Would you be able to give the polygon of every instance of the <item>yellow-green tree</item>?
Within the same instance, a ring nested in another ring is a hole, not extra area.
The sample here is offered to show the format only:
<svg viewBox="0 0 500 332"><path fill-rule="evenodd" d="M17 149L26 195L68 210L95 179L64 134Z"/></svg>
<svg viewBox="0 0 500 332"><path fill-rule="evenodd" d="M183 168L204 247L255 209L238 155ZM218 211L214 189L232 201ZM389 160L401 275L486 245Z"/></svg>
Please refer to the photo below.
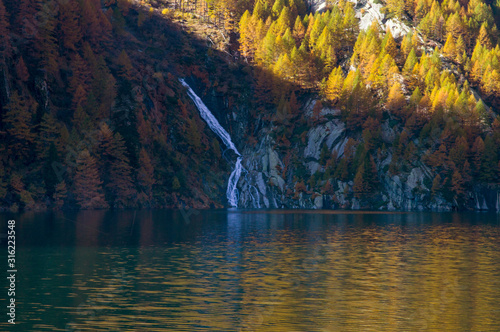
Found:
<svg viewBox="0 0 500 332"><path fill-rule="evenodd" d="M334 69L333 69L329 76L326 84L325 93L327 99L336 104L341 98L342 88L344 83L344 79L341 67L340 66Z"/></svg>

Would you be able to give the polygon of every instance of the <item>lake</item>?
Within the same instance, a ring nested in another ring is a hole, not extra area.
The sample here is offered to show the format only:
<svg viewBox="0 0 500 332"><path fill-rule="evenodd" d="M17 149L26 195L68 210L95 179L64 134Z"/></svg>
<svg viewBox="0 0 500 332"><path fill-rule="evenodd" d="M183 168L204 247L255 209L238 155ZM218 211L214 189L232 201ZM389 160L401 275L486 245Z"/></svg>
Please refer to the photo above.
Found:
<svg viewBox="0 0 500 332"><path fill-rule="evenodd" d="M3 310L0 330L33 331L375 331L500 331L500 215L473 213L386 213L319 211L244 211L240 210L180 211L90 211L59 213L0 214L3 234L7 229L7 220L16 219L16 326L10 326ZM3 237L0 256L7 275L7 241ZM5 278L0 297L3 309L8 303L7 282Z"/></svg>

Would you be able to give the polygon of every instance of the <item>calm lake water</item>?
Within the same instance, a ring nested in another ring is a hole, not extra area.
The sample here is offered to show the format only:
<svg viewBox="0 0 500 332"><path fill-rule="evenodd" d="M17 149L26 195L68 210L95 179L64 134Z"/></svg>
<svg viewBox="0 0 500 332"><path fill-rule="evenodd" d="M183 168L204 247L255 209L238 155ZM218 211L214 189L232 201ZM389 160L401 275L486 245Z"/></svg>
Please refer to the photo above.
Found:
<svg viewBox="0 0 500 332"><path fill-rule="evenodd" d="M376 331L500 331L500 214L411 213L391 214L315 212L309 211L237 211L215 210L198 212L150 211L49 213L1 214L0 221L5 233L8 218L16 220L17 249L16 326L6 325L7 283L4 277L0 295L2 310L0 330L35 331ZM7 242L2 238L0 258L7 267Z"/></svg>

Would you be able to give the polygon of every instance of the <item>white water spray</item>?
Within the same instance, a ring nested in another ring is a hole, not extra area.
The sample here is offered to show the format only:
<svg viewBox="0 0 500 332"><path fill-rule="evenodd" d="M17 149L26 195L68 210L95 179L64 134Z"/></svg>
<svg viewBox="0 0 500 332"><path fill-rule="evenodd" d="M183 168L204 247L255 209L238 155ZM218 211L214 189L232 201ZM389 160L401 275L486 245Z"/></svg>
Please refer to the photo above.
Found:
<svg viewBox="0 0 500 332"><path fill-rule="evenodd" d="M187 83L183 79L179 79L182 85L188 89L188 95L196 105L200 113L200 115L206 122L212 131L219 136L226 146L228 148L234 151L238 156L234 169L230 176L226 193L228 202L233 207L237 207L239 197L237 188L237 184L240 178L243 168L241 164L242 159L241 155L232 141L229 133L225 130L199 97L195 93Z"/></svg>

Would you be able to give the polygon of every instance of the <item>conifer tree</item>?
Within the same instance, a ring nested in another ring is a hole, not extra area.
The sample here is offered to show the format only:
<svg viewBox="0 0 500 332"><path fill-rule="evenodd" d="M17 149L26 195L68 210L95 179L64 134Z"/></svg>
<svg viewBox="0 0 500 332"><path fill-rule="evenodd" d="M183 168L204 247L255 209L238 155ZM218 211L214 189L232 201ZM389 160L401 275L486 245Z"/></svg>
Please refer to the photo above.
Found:
<svg viewBox="0 0 500 332"><path fill-rule="evenodd" d="M47 152L52 143L60 152L62 148L59 143L59 135L60 129L57 120L53 115L49 113L45 113L42 118L39 129L39 136L37 140L37 151L40 156L46 157Z"/></svg>
<svg viewBox="0 0 500 332"><path fill-rule="evenodd" d="M401 84L397 81L390 89L386 105L389 110L395 111L399 111L405 104L405 100L404 96L402 92Z"/></svg>
<svg viewBox="0 0 500 332"><path fill-rule="evenodd" d="M414 68L418 61L416 55L415 50L412 48L406 60L403 70L403 72L409 75L411 74Z"/></svg>
<svg viewBox="0 0 500 332"><path fill-rule="evenodd" d="M457 51L455 41L451 33L448 33L447 39L445 44L443 48L443 53L449 58L454 59L456 55Z"/></svg>
<svg viewBox="0 0 500 332"><path fill-rule="evenodd" d="M133 200L135 193L133 186L131 175L131 169L128 158L126 154L126 148L123 139L119 133L113 134L106 124L102 124L99 133L98 151L100 156L99 161L99 168L106 192L107 201L116 207L130 206Z"/></svg>
<svg viewBox="0 0 500 332"><path fill-rule="evenodd" d="M454 199L458 201L462 199L465 193L464 186L464 181L462 177L462 176L458 170L453 171L452 180L452 185L451 189L453 193L454 197Z"/></svg>
<svg viewBox="0 0 500 332"><path fill-rule="evenodd" d="M396 58L398 52L396 42L395 42L391 32L389 28L384 39L384 48L387 53L387 54L391 55L392 59Z"/></svg>
<svg viewBox="0 0 500 332"><path fill-rule="evenodd" d="M0 163L0 202L4 199L7 193L7 186L8 184L5 177L5 168L2 163L1 165Z"/></svg>
<svg viewBox="0 0 500 332"><path fill-rule="evenodd" d="M6 64L6 59L10 57L11 51L11 46L9 28L9 24L6 13L5 7L2 0L0 0L0 65Z"/></svg>
<svg viewBox="0 0 500 332"><path fill-rule="evenodd" d="M488 49L491 49L492 45L490 37L488 33L488 27L486 23L483 23L481 26L477 41L480 45Z"/></svg>
<svg viewBox="0 0 500 332"><path fill-rule="evenodd" d="M464 64L464 63L467 58L466 51L466 47L465 42L461 35L460 35L457 40L456 45L456 51L455 60L457 63Z"/></svg>
<svg viewBox="0 0 500 332"><path fill-rule="evenodd" d="M75 45L79 43L82 37L82 33L80 29L78 18L80 11L79 4L74 0L69 0L69 1L62 3L59 12L60 35L60 39L63 43L63 45L66 49L70 49L76 52L76 47Z"/></svg>
<svg viewBox="0 0 500 332"><path fill-rule="evenodd" d="M153 186L155 183L154 172L154 168L151 159L144 148L140 150L139 159L139 163L140 167L137 176L138 184L141 190L141 192L139 196L139 200L143 206L151 202L153 198Z"/></svg>
<svg viewBox="0 0 500 332"><path fill-rule="evenodd" d="M74 187L73 191L76 199L79 205L82 209L95 209L106 208L108 207L102 191L102 182L100 179L96 161L90 154L88 150L83 150L78 156L73 187Z"/></svg>
<svg viewBox="0 0 500 332"><path fill-rule="evenodd" d="M109 36L111 29L111 25L109 21L100 9L100 0L78 0L81 10L81 16L80 25L83 33L87 40L95 45L99 45L99 43L105 42L109 40Z"/></svg>
<svg viewBox="0 0 500 332"><path fill-rule="evenodd" d="M124 141L120 134L118 132L114 135L113 157L110 169L110 181L107 186L111 193L113 198L114 206L119 207L133 206L136 194L136 192L132 180L132 169L130 165L129 159L126 155L126 149Z"/></svg>
<svg viewBox="0 0 500 332"><path fill-rule="evenodd" d="M364 166L364 162L363 162L358 169L355 176L354 181L353 189L355 197L358 198L363 198L366 193L367 193L368 189L366 184L364 181L364 173L365 171Z"/></svg>
<svg viewBox="0 0 500 332"><path fill-rule="evenodd" d="M442 185L441 182L441 176L438 174L437 174L434 179L432 183L431 192L431 197L435 197L438 193L440 190Z"/></svg>
<svg viewBox="0 0 500 332"><path fill-rule="evenodd" d="M254 7L253 11L253 15L256 19L264 21L266 20L269 14L268 10L267 2L264 0L257 0Z"/></svg>
<svg viewBox="0 0 500 332"><path fill-rule="evenodd" d="M117 62L119 66L119 76L127 80L131 81L133 78L133 66L131 61L128 55L125 50L122 50L122 51L119 56Z"/></svg>
<svg viewBox="0 0 500 332"><path fill-rule="evenodd" d="M17 93L17 91L14 91L11 96L7 109L4 120L7 132L11 138L11 141L8 145L8 150L12 155L23 156L27 156L30 150L30 146L34 141L34 135L31 130L32 114L29 107L26 103L26 100Z"/></svg>
<svg viewBox="0 0 500 332"><path fill-rule="evenodd" d="M28 81L29 79L29 73L24 60L22 56L21 56L16 64L16 68L15 66L17 78L22 82L24 83Z"/></svg>
<svg viewBox="0 0 500 332"><path fill-rule="evenodd" d="M52 141L47 148L47 152L44 157L45 161L42 171L43 179L45 187L45 192L48 197L52 198L55 192L55 188L58 182L58 177L55 171L54 165L59 163L60 161L57 150L54 143Z"/></svg>
<svg viewBox="0 0 500 332"><path fill-rule="evenodd" d="M79 86L82 86L83 90L87 92L90 79L91 75L90 70L87 63L78 53L74 53L73 57L72 55L70 66L72 71L72 75L69 81L68 92L74 94L77 90Z"/></svg>
<svg viewBox="0 0 500 332"><path fill-rule="evenodd" d="M63 180L57 184L55 188L55 192L53 196L54 202L56 209L60 209L63 207L65 200L67 196L67 189L65 181Z"/></svg>
<svg viewBox="0 0 500 332"><path fill-rule="evenodd" d="M240 39L239 37L240 47L240 51L243 57L244 57L248 60L253 57L253 52L250 51L252 46L252 39L251 32L249 27L251 18L249 11L247 9L243 15L240 20L239 27Z"/></svg>
<svg viewBox="0 0 500 332"><path fill-rule="evenodd" d="M484 151L481 162L480 177L481 180L486 183L496 183L498 179L498 150L491 136L487 136L484 142Z"/></svg>
<svg viewBox="0 0 500 332"><path fill-rule="evenodd" d="M331 102L336 103L340 100L344 81L342 70L340 66L331 71L328 79L326 84L325 95Z"/></svg>
<svg viewBox="0 0 500 332"><path fill-rule="evenodd" d="M410 104L415 107L419 105L422 98L422 96L419 87L417 86L415 90L413 92L410 98Z"/></svg>
<svg viewBox="0 0 500 332"><path fill-rule="evenodd" d="M282 12L285 7L285 0L276 0L273 5L272 8L271 12L274 19L278 19L278 18Z"/></svg>
<svg viewBox="0 0 500 332"><path fill-rule="evenodd" d="M411 50L415 48L412 42L412 32L409 32L404 36L402 41L401 44L401 50L404 56L406 57L410 54Z"/></svg>
<svg viewBox="0 0 500 332"><path fill-rule="evenodd" d="M293 36L297 42L297 47L299 47L301 42L305 36L306 31L304 26L298 15L294 24L293 31Z"/></svg>
<svg viewBox="0 0 500 332"><path fill-rule="evenodd" d="M403 15L405 7L405 1L403 0L388 0L387 3L387 8L388 8L390 12L394 13L395 16L400 19L404 16Z"/></svg>
<svg viewBox="0 0 500 332"><path fill-rule="evenodd" d="M58 60L59 56L58 49L57 40L55 32L56 24L56 20L47 6L43 6L40 13L44 18L44 24L40 25L37 30L38 32L35 39L35 48L39 57L42 67L51 78L57 78L59 75L58 71L59 67Z"/></svg>
<svg viewBox="0 0 500 332"><path fill-rule="evenodd" d="M478 175L481 169L482 161L484 153L485 147L484 142L480 136L478 136L475 141L472 147L473 156L472 157L472 162L473 172L477 175Z"/></svg>

